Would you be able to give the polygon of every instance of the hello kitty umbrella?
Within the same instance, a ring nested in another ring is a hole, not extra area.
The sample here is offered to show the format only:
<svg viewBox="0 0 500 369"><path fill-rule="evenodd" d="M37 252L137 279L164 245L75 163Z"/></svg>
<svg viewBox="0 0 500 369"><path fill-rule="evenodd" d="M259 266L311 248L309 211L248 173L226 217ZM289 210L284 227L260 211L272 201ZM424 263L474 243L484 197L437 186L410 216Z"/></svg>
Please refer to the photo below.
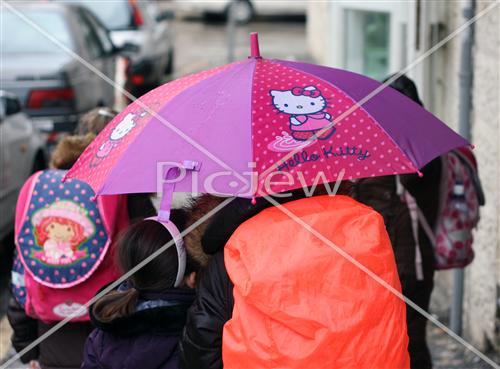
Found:
<svg viewBox="0 0 500 369"><path fill-rule="evenodd" d="M285 191L310 185L319 181L335 181L342 171L348 179L416 172L435 157L469 143L424 109L392 88L385 88L370 98L364 98L382 85L373 79L348 71L300 62L264 59L260 56L256 34L251 34L251 58L181 78L156 88L131 104L115 118L87 149L66 176L87 181L98 194L111 194L162 191L161 183L175 182L176 190L188 192L202 192L250 197Z"/></svg>

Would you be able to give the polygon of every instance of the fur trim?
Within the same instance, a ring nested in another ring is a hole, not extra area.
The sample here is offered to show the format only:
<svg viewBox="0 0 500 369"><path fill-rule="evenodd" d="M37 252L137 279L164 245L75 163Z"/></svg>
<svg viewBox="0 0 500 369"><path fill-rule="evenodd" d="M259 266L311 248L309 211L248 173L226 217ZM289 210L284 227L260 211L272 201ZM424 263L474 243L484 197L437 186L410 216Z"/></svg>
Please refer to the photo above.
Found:
<svg viewBox="0 0 500 369"><path fill-rule="evenodd" d="M202 246L202 238L208 226L213 218L209 218L195 228L184 237L184 242L187 250L190 256L203 266L206 266L211 256L205 253ZM190 226L216 207L226 199L225 197L219 197L207 194L204 194L196 198L192 199L191 204L186 207L188 214L188 218L186 222L186 228L190 227Z"/></svg>
<svg viewBox="0 0 500 369"><path fill-rule="evenodd" d="M62 139L58 144L54 150L52 154L50 164L52 168L61 169L67 169L71 168L76 161L86 148L92 141L96 136L92 134L87 134L89 135L81 136L77 135L73 136L67 136Z"/></svg>

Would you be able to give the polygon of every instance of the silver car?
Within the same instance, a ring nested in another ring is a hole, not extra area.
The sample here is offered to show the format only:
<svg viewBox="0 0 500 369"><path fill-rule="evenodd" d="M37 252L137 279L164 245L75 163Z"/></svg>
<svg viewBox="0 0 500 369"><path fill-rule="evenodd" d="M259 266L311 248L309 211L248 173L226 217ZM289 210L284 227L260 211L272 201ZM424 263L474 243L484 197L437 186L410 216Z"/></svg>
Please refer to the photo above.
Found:
<svg viewBox="0 0 500 369"><path fill-rule="evenodd" d="M139 1L131 0L95 1L71 0L72 3L77 3L93 11L110 33L113 42L117 47L127 50L132 50L136 47L135 51L127 53L130 60L127 72L127 88L134 96L139 96L163 83L164 77L173 73L174 59L174 45L172 21L174 17L173 12L162 8L158 2L143 0Z"/></svg>
<svg viewBox="0 0 500 369"><path fill-rule="evenodd" d="M39 2L8 2L20 13L41 28L43 32L29 24L6 6L3 10L1 57L2 61L2 88L17 95L26 109L26 113L32 117L41 130L52 132L73 131L80 115L93 108L102 105L113 105L114 97L113 87L69 54L68 50L90 63L100 72L112 80L115 78L115 58L118 51L114 46L107 31L93 14L85 8L66 4Z"/></svg>
<svg viewBox="0 0 500 369"><path fill-rule="evenodd" d="M16 203L19 191L26 180L33 172L46 168L46 154L42 138L30 119L21 109L21 104L16 96L4 91L0 91L0 214L0 242L13 230Z"/></svg>

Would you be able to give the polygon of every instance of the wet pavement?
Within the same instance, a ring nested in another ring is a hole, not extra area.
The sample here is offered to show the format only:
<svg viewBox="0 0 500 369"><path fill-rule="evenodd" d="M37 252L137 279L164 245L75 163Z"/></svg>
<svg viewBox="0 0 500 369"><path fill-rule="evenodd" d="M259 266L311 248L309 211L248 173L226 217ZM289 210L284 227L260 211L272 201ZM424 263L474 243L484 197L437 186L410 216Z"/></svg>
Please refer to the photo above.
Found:
<svg viewBox="0 0 500 369"><path fill-rule="evenodd" d="M434 368L439 369L482 369L491 368L492 366L487 363L449 336L439 328L428 322L428 342L433 358ZM500 353L497 353L489 351L484 353L493 361L500 365Z"/></svg>
<svg viewBox="0 0 500 369"><path fill-rule="evenodd" d="M228 55L228 49L231 42L231 34L234 39L234 54L235 60L241 60L249 57L249 32L258 32L259 36L261 56L268 58L289 59L294 60L311 61L307 46L304 22L291 21L286 18L279 18L253 22L247 25L236 26L234 32L230 32L224 23L207 24L196 20L189 20L175 23L175 75L179 76L224 64L229 62Z"/></svg>

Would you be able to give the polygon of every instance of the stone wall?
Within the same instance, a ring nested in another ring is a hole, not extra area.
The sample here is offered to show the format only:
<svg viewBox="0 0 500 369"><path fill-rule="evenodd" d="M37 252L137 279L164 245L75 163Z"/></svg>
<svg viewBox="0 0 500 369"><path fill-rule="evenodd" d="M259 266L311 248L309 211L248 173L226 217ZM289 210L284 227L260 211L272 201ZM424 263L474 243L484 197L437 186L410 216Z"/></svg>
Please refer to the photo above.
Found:
<svg viewBox="0 0 500 369"><path fill-rule="evenodd" d="M480 19L476 24L476 30L474 56L474 79L472 125L472 137L477 146L475 153L478 160L480 173L486 196L487 203L481 210L481 220L475 236L475 243L476 257L471 266L466 269L466 276L464 318L464 327L466 336L476 345L483 350L487 349L490 344L495 344L495 320L497 312L497 288L500 276L500 153L500 119L499 102L500 70L499 7ZM484 2L477 2L477 13L489 5Z"/></svg>

